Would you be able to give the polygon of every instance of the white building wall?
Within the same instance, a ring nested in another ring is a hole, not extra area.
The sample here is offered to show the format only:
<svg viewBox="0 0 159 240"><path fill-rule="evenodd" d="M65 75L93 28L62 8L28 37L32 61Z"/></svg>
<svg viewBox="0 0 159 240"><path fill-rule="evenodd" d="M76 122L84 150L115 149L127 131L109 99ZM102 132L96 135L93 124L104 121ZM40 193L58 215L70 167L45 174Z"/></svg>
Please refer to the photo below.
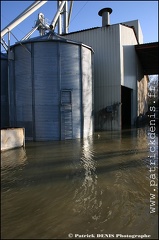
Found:
<svg viewBox="0 0 159 240"><path fill-rule="evenodd" d="M85 138L93 134L93 113L92 115L93 109L93 94L92 67L92 52L88 49L83 47L82 49L81 47L81 55L82 59L81 63L82 71L82 94L83 118L83 137Z"/></svg>
<svg viewBox="0 0 159 240"><path fill-rule="evenodd" d="M133 26L137 37L138 39L139 44L142 44L143 42L143 35L142 30L140 24L138 20L131 20L133 21L129 21L122 23L131 27Z"/></svg>
<svg viewBox="0 0 159 240"><path fill-rule="evenodd" d="M95 123L95 128L100 127L96 117L99 110L115 103L121 101L121 92L120 85L121 87L120 64L120 57L119 25L113 25L110 27L106 27L91 29L74 33L71 33L65 36L68 39L70 39L83 42L83 43L88 45L93 48L94 52L95 52L94 57L94 101ZM120 111L117 112L119 113L113 121L108 120L104 122L103 128L108 130L112 129L116 130L120 129Z"/></svg>
<svg viewBox="0 0 159 240"><path fill-rule="evenodd" d="M121 85L129 88L133 90L132 93L131 113L131 124L134 124L134 122L137 116L137 69L137 58L134 46L135 45L137 44L137 40L135 35L134 34L134 30L131 28L120 25L120 46L121 66L121 72L122 70L121 77Z"/></svg>
<svg viewBox="0 0 159 240"><path fill-rule="evenodd" d="M147 84L145 80L143 72L135 50L134 45L136 45L139 43L143 43L143 36L141 28L138 20L127 22L126 23L127 25L134 26L136 32L136 36L134 33L134 29L120 25L121 39L121 69L123 69L123 71L121 81L121 85L129 88L133 90L132 93L131 120L131 124L135 124L134 123L138 115L139 109L141 109L142 102L143 100L146 106L145 100L146 102L146 90L144 90L144 94L145 93L143 98L139 97L141 91L143 91L141 87L139 88L140 85L145 87L144 88L146 89ZM140 83L141 81L145 83Z"/></svg>
<svg viewBox="0 0 159 240"><path fill-rule="evenodd" d="M134 45L138 44L137 35L142 43L142 33L138 21L133 21L126 25L133 25L137 32L135 35L134 29L125 25L121 24L116 24L105 27L95 28L90 29L72 33L65 35L66 38L74 40L79 41L92 47L95 53L94 56L94 101L95 123L95 129L100 128L99 123L97 119L98 111L117 102L121 102L121 85L129 88L133 90L132 97L132 115L131 121L132 125L137 115L137 79L138 81L137 72L137 58L135 50ZM104 121L103 128L105 130L121 130L121 106L119 106L116 116L115 120L108 119Z"/></svg>

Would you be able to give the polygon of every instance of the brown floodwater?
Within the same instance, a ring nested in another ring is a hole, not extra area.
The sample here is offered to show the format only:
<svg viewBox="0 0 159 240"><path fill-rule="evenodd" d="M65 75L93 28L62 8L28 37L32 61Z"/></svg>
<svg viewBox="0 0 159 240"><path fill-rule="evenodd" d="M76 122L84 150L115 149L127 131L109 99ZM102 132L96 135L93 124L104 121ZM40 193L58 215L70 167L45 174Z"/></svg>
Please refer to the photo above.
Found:
<svg viewBox="0 0 159 240"><path fill-rule="evenodd" d="M155 154L152 172L149 155L152 155L151 141L148 126L147 128L129 129L120 132L116 131L110 132L95 132L93 136L86 139L46 142L26 142L26 147L7 151L1 153L1 239L91 239L104 239L108 238L129 239L133 238L144 239L158 239L158 215L157 183L158 137L156 133L153 143Z"/></svg>

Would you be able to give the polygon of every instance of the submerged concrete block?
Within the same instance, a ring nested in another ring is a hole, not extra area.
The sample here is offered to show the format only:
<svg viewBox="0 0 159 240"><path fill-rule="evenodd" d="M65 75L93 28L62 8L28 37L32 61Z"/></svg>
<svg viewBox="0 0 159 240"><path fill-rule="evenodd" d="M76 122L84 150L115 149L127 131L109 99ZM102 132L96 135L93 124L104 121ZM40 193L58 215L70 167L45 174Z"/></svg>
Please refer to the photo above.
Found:
<svg viewBox="0 0 159 240"><path fill-rule="evenodd" d="M23 128L12 128L10 129L2 129L1 132L1 151L7 150L19 147L25 146L25 129Z"/></svg>

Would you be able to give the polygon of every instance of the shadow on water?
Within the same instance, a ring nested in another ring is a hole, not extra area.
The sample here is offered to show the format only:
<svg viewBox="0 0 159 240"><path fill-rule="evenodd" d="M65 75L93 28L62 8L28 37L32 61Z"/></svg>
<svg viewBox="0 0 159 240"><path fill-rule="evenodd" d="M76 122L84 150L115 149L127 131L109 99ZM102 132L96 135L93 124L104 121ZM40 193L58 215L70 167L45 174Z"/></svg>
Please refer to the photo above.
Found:
<svg viewBox="0 0 159 240"><path fill-rule="evenodd" d="M2 199L2 239L69 239L68 234L104 234L108 233L137 234L150 234L152 239L157 239L157 209L154 214L150 214L150 194L151 190L149 176L149 170L148 157L149 151L148 140L148 129L135 129L125 130L121 132L96 132L93 137L82 140L74 140L58 142L27 142L25 149L21 148L2 153L1 175ZM156 206L157 204L157 194L156 196Z"/></svg>
<svg viewBox="0 0 159 240"><path fill-rule="evenodd" d="M25 186L23 187L28 186L28 183L32 184L30 185L35 185L49 183L53 181L61 181L65 178L68 180L72 180L75 176L79 174L82 176L85 172L85 167L80 165L75 171L71 171L71 167L66 169L64 166L70 163L69 158L65 160L59 162L52 162L54 163L48 162L46 160L45 164L40 163L36 165L32 165L26 166L23 170L23 172L22 179L18 178L13 182L7 182L7 179L6 181L1 183L2 189L8 189L16 187ZM138 161L138 163L136 160L132 160L124 163L116 163L104 166L98 166L96 170L97 170L98 174L101 174L113 171L119 170L123 171L127 168L135 168L142 165L142 163ZM17 171L17 167L9 168L7 172L8 172L9 175L9 171L12 177L14 170L16 168ZM98 157L94 159L99 160L104 159L107 157L101 156L103 157ZM122 153L120 153L111 157L115 157L122 156ZM133 153L125 153L125 155L133 155ZM44 168L51 168L51 171L47 169ZM57 170L61 168L64 168L59 171ZM31 175L30 173L30 169L32 173ZM88 162L88 157L87 160Z"/></svg>

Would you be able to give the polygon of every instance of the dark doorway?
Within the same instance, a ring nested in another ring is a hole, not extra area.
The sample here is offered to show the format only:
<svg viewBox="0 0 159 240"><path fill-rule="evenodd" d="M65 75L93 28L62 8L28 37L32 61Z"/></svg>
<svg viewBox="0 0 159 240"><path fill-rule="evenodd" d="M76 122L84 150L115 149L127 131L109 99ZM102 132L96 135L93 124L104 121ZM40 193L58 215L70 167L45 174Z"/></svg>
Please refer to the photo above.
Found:
<svg viewBox="0 0 159 240"><path fill-rule="evenodd" d="M125 128L129 128L131 125L131 91L133 91L129 88L122 86L121 87L121 98L122 106L121 104L122 112L122 129Z"/></svg>

